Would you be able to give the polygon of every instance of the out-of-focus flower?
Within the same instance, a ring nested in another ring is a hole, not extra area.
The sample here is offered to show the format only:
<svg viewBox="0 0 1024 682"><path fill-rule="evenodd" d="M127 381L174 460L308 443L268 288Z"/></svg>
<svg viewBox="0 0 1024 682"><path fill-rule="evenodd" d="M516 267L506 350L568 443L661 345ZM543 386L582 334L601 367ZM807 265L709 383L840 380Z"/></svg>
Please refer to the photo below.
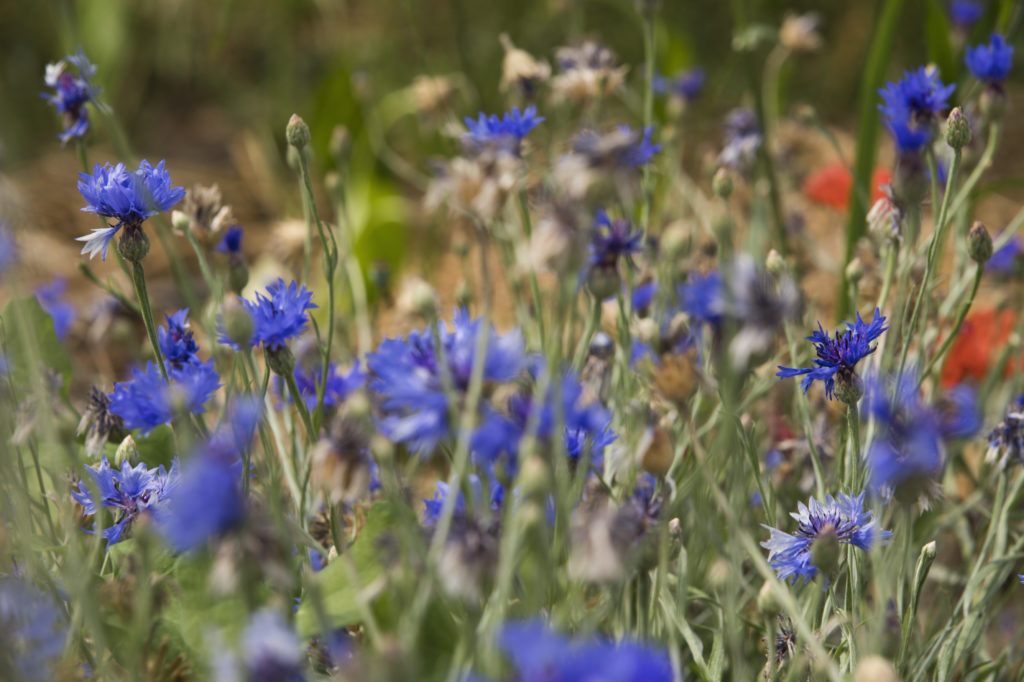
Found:
<svg viewBox="0 0 1024 682"><path fill-rule="evenodd" d="M205 404L220 386L220 378L215 370L212 359L206 363L192 362L176 367L172 365L168 369L170 383L164 380L156 365L148 361L145 370L133 369L132 381L116 383L110 397L110 410L123 419L125 428L131 430L142 428L144 435L159 425L169 423L176 417L186 414L201 414Z"/></svg>
<svg viewBox="0 0 1024 682"><path fill-rule="evenodd" d="M521 111L516 106L509 112L504 113L500 119L497 114L488 116L481 112L477 120L467 117L464 120L468 129L466 138L477 148L491 147L516 154L520 152L521 144L526 135L546 119L537 115L537 107L532 105Z"/></svg>
<svg viewBox="0 0 1024 682"><path fill-rule="evenodd" d="M329 436L321 439L313 449L310 482L316 489L324 492L332 504L352 504L366 497L370 492L375 465L369 454L368 437L358 420L340 416L333 421Z"/></svg>
<svg viewBox="0 0 1024 682"><path fill-rule="evenodd" d="M242 240L244 233L243 227L237 225L233 225L227 229L220 241L215 248L216 251L232 255L242 253Z"/></svg>
<svg viewBox="0 0 1024 682"><path fill-rule="evenodd" d="M294 281L286 285L282 278L266 288L266 295L257 293L254 301L240 299L252 321L253 331L248 343L251 348L260 345L271 351L284 347L287 341L300 335L309 323L309 317L306 311L318 307L311 302L312 292ZM219 341L229 346L237 347L222 329Z"/></svg>
<svg viewBox="0 0 1024 682"><path fill-rule="evenodd" d="M185 195L182 210L173 212L172 222L176 227L182 225L194 235L199 242L208 248L212 247L217 243L224 228L236 224L230 206L223 204L221 191L217 185L205 186L197 184Z"/></svg>
<svg viewBox="0 0 1024 682"><path fill-rule="evenodd" d="M303 682L307 679L303 671L303 664L305 660L305 647L292 628L288 626L277 612L269 609L264 609L254 614L242 636L242 662L247 674L245 678L251 682Z"/></svg>
<svg viewBox="0 0 1024 682"><path fill-rule="evenodd" d="M988 44L982 44L966 50L965 61L969 70L974 77L984 82L991 87L1001 87L1011 68L1014 48L1007 44L1002 35L994 32Z"/></svg>
<svg viewBox="0 0 1024 682"><path fill-rule="evenodd" d="M438 570L442 585L448 594L470 601L478 600L492 579L497 567L499 551L499 526L496 520L485 523L472 516L462 514L453 518L449 532L438 560Z"/></svg>
<svg viewBox="0 0 1024 682"><path fill-rule="evenodd" d="M984 381L994 359L998 357L1006 345L1016 321L1016 316L1013 311L1003 310L998 313L992 309L983 309L969 315L962 325L952 345L941 375L942 386L950 387L969 379ZM1020 369L1022 361L1020 355L1011 355L1004 369L1004 377Z"/></svg>
<svg viewBox="0 0 1024 682"><path fill-rule="evenodd" d="M848 208L853 179L848 167L842 162L837 160L827 164L809 174L804 181L802 189L804 195L812 201L844 211ZM889 168L876 167L873 172L871 182L873 203L887 196L884 187L891 182L893 176Z"/></svg>
<svg viewBox="0 0 1024 682"><path fill-rule="evenodd" d="M63 295L65 291L67 282L62 276L53 279L50 283L36 288L35 292L36 298L43 310L49 314L53 321L55 333L58 339L63 340L66 336L76 318L76 311L74 306L63 299Z"/></svg>
<svg viewBox="0 0 1024 682"><path fill-rule="evenodd" d="M999 460L1001 466L1005 466L1006 462L1011 459L1016 460L1019 464L1024 465L1024 396L1019 396L1007 406L1005 418L988 433L989 450L986 457L991 461Z"/></svg>
<svg viewBox="0 0 1024 682"><path fill-rule="evenodd" d="M556 63L559 73L552 78L552 90L556 100L570 100L580 102L586 102L607 96L620 87L628 70L628 66L619 66L616 55L610 50L592 41L588 41L577 47L561 47L556 52Z"/></svg>
<svg viewBox="0 0 1024 682"><path fill-rule="evenodd" d="M0 656L0 667L15 678L27 682L48 682L55 679L54 663L61 653L67 640L67 625L61 611L51 599L25 580L14 577L2 577L0 581Z"/></svg>
<svg viewBox="0 0 1024 682"><path fill-rule="evenodd" d="M498 644L518 672L515 679L529 682L540 681L600 680L604 682L668 682L673 679L672 667L666 652L638 640L625 640L613 642L596 637L572 640L554 631L541 620L506 623L499 634Z"/></svg>
<svg viewBox="0 0 1024 682"><path fill-rule="evenodd" d="M484 484L477 474L468 474L468 481L473 500L472 505L474 509L481 509L485 504L493 511L499 511L504 499L504 490L498 482L492 478L489 482L489 488L486 498L484 494ZM440 517L444 504L450 493L450 486L443 481L437 481L434 497L430 500L424 499L424 513L422 522L425 527L431 528L436 525ZM453 513L455 517L463 517L468 513L465 496L460 490L454 504Z"/></svg>
<svg viewBox="0 0 1024 682"><path fill-rule="evenodd" d="M737 322L739 328L729 345L729 351L732 364L738 368L746 368L753 358L761 356L772 348L776 337L787 321L794 321L800 313L802 300L799 289L794 279L786 273L775 276L756 266L752 258L738 257L730 264L726 281L725 308L727 314Z"/></svg>
<svg viewBox="0 0 1024 682"><path fill-rule="evenodd" d="M820 16L816 13L811 12L803 15L787 14L779 30L779 41L784 47L796 52L810 52L817 51L822 46L822 39L819 33L820 23Z"/></svg>
<svg viewBox="0 0 1024 682"><path fill-rule="evenodd" d="M801 577L807 582L814 578L819 571L829 567L817 567L813 557L816 553L816 544L849 544L866 551L870 550L875 541L885 542L893 533L878 528L870 511L864 511L865 492L856 497L841 493L835 498L828 495L823 503L811 497L807 505L798 502L798 513L790 514L799 524L793 535L768 526L764 526L770 533L770 538L760 544L769 551L769 562L781 581L793 578L794 585ZM816 554L826 554L821 549Z"/></svg>
<svg viewBox="0 0 1024 682"><path fill-rule="evenodd" d="M91 103L95 105L100 89L89 82L95 75L97 70L80 49L75 55L68 56L58 62L47 65L44 80L46 86L55 89L53 93L40 93L48 101L62 118L64 129L58 136L63 146L72 139L84 138L89 126L86 104Z"/></svg>
<svg viewBox="0 0 1024 682"><path fill-rule="evenodd" d="M884 327L885 319L876 308L872 321L868 324L861 319L859 312L855 323L846 323L847 330L836 332L835 338L831 338L818 323L820 328L807 338L814 344L817 356L814 362L815 367L794 369L780 366L777 375L781 378L804 376L801 386L805 393L816 379L824 382L827 398L832 399L836 379L845 382L856 382L856 364L877 348L870 344L888 328Z"/></svg>
<svg viewBox="0 0 1024 682"><path fill-rule="evenodd" d="M488 334L484 355L479 361L483 363L483 378L486 383L501 383L514 379L525 366L523 337L517 329L500 336L493 328L484 328L482 320L471 320L467 311L460 310L455 313L451 331L443 321L438 323L438 337L443 347L442 355L435 346L434 335L430 329L412 333L405 339L388 339L382 342L376 351L367 355L366 361L371 377L368 387L380 396L384 415L380 422L381 429L394 441L408 444L416 453L429 455L439 442L452 434L453 425L449 424L449 406L442 373L447 373L459 400L467 392L476 355L477 338L479 334Z"/></svg>
<svg viewBox="0 0 1024 682"><path fill-rule="evenodd" d="M0 273L2 273L11 267L18 259L18 250L16 241L12 232L8 225L4 222L0 220Z"/></svg>
<svg viewBox="0 0 1024 682"><path fill-rule="evenodd" d="M703 90L706 80L706 71L700 66L678 73L671 78L659 75L655 76L652 86L655 93L680 99L688 103L697 99Z"/></svg>
<svg viewBox="0 0 1024 682"><path fill-rule="evenodd" d="M143 159L137 171L129 172L123 164L96 166L92 175L81 173L78 188L88 204L81 211L96 213L109 221L117 221L114 225L106 228L94 229L91 234L76 239L85 242L81 253L90 255L90 259L98 253L105 259L110 242L120 229L126 229L121 238L122 246L130 248L133 243L145 239L148 252L148 242L141 230L142 223L148 218L168 210L185 196L185 188L173 186L163 160L155 167ZM130 251L122 254L127 260L141 260L145 252Z"/></svg>
<svg viewBox="0 0 1024 682"><path fill-rule="evenodd" d="M456 92L455 86L449 77L421 75L415 78L410 88L412 98L419 112L424 115L432 115L450 106Z"/></svg>
<svg viewBox="0 0 1024 682"><path fill-rule="evenodd" d="M723 166L742 172L749 172L754 166L757 154L761 148L763 137L755 113L749 108L735 108L727 114L724 127L724 146L718 157L718 162Z"/></svg>
<svg viewBox="0 0 1024 682"><path fill-rule="evenodd" d="M921 67L914 71L905 71L902 79L895 83L887 83L886 87L878 91L884 102L879 108L890 120L898 119L903 120L911 119L911 122L927 122L940 115L948 108L948 99L956 88L955 84L945 85L940 81L936 68Z"/></svg>
<svg viewBox="0 0 1024 682"><path fill-rule="evenodd" d="M334 363L329 363L328 368L326 386L324 390L324 406L331 406L340 405L346 398L350 394L364 385L368 375L357 365L352 367L347 373L340 370ZM322 365L319 361L312 363L297 362L295 369L295 379L300 391L308 407L312 408L316 406L319 387L322 379Z"/></svg>
<svg viewBox="0 0 1024 682"><path fill-rule="evenodd" d="M111 398L94 386L91 390L88 401L77 428L76 435L85 435L85 445L86 453L91 457L96 457L102 452L103 448L113 435L115 439L123 433L124 427L122 418L111 411Z"/></svg>
<svg viewBox="0 0 1024 682"><path fill-rule="evenodd" d="M966 32L969 29L980 19L984 12L984 5L976 0L953 0L949 4L949 16L955 28L962 32Z"/></svg>
<svg viewBox="0 0 1024 682"><path fill-rule="evenodd" d="M591 291L597 299L602 300L620 290L621 276L618 270L619 261L624 258L628 259L642 249L643 233L639 230L633 230L629 220L611 220L603 209L597 212L594 223L594 229L589 247L589 256L583 277Z"/></svg>
<svg viewBox="0 0 1024 682"><path fill-rule="evenodd" d="M469 157L457 157L437 168L437 174L431 182L424 201L428 210L435 210L446 199L456 209L473 215L485 223L492 221L501 210L525 171L522 159L514 154L487 147Z"/></svg>
<svg viewBox="0 0 1024 682"><path fill-rule="evenodd" d="M994 252L985 265L986 271L992 272L1002 276L1009 277L1016 273L1019 269L1024 251L1024 241L1016 234L1006 242L1001 248Z"/></svg>
<svg viewBox="0 0 1024 682"><path fill-rule="evenodd" d="M120 471L111 467L104 456L98 468L87 468L99 491L100 497L98 505L89 488L81 483L71 491L72 497L81 505L85 516L95 516L100 506L115 510L114 525L103 530L102 534L109 546L123 539L139 516L151 512L157 505L166 501L177 477L174 465L169 472L162 467L149 470L143 462L133 467L129 461L122 462Z"/></svg>
<svg viewBox="0 0 1024 682"><path fill-rule="evenodd" d="M502 67L501 90L506 91L516 89L525 97L535 96L537 87L540 83L547 81L551 73L550 66L545 62L537 60L527 52L515 46L508 35L503 33L498 37L505 51Z"/></svg>

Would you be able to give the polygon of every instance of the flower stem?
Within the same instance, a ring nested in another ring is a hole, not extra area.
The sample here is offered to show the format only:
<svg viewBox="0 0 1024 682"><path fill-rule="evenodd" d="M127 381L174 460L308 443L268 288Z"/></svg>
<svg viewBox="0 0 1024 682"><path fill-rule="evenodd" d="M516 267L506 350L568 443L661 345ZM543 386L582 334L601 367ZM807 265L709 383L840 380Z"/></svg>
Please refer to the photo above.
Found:
<svg viewBox="0 0 1024 682"><path fill-rule="evenodd" d="M285 381L293 401L301 417L307 432L308 443L311 445L317 442L318 436L316 429L314 427L311 416L295 379L294 372L288 372L281 376Z"/></svg>
<svg viewBox="0 0 1024 682"><path fill-rule="evenodd" d="M918 382L918 388L931 373L938 362L942 359L953 343L976 296L984 271L983 263L977 263L971 291L967 300L960 306L953 326L937 353L933 356L920 375Z"/></svg>
<svg viewBox="0 0 1024 682"><path fill-rule="evenodd" d="M142 316L160 373L164 380L169 382L169 378L159 346L157 333L151 306L146 287L144 270L141 261L132 261L132 277Z"/></svg>

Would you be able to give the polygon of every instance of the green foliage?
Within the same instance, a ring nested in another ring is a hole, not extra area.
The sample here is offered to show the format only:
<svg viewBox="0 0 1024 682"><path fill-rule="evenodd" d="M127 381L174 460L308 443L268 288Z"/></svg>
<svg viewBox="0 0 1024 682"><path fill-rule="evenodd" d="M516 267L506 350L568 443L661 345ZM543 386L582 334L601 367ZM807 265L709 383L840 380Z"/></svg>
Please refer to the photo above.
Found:
<svg viewBox="0 0 1024 682"><path fill-rule="evenodd" d="M61 378L60 392L66 399L72 370L70 357L56 335L51 317L42 309L33 295L9 300L0 318L2 324L3 344L12 384L20 390L26 390L39 380L42 375L52 371Z"/></svg>

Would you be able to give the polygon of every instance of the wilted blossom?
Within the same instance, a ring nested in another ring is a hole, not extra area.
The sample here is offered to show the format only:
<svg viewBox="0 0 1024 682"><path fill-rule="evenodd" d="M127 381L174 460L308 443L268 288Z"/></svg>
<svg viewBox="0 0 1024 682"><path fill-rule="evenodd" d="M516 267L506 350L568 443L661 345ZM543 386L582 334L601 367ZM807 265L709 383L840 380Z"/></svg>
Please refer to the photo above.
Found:
<svg viewBox="0 0 1024 682"><path fill-rule="evenodd" d="M72 498L81 505L85 516L95 516L100 506L114 510L114 524L101 532L109 545L121 541L130 530L134 522L142 515L150 513L160 504L166 502L174 486L177 477L176 466L165 472L163 466L152 469L141 463L133 467L129 461L123 461L120 470L111 467L104 456L98 468L86 468L99 491L99 504L94 500L90 487L80 482L71 492Z"/></svg>
<svg viewBox="0 0 1024 682"><path fill-rule="evenodd" d="M64 648L67 638L67 623L63 612L50 598L22 578L0 576L0 671L11 674L12 678L29 682L49 682L55 678L54 664Z"/></svg>
<svg viewBox="0 0 1024 682"><path fill-rule="evenodd" d="M552 78L551 85L556 99L584 102L607 96L620 87L628 70L628 66L619 66L616 55L610 50L590 40L577 47L562 47L557 50L555 61L559 73Z"/></svg>
<svg viewBox="0 0 1024 682"><path fill-rule="evenodd" d="M92 175L79 173L78 189L88 204L81 211L96 213L114 224L106 228L94 229L90 235L76 238L85 243L81 252L90 254L90 259L98 253L105 259L110 242L123 227L126 231L121 240L142 238L141 225L146 219L169 209L185 196L185 188L172 186L169 173L164 169L165 162L161 161L154 167L144 159L135 172L128 171L122 162L116 165L96 165Z"/></svg>
<svg viewBox="0 0 1024 682"><path fill-rule="evenodd" d="M72 139L84 138L89 126L86 104L95 102L100 89L90 83L97 70L80 49L76 54L67 57L55 63L46 65L44 83L55 92L41 94L56 110L62 118L64 129L58 136L63 146Z"/></svg>
<svg viewBox="0 0 1024 682"><path fill-rule="evenodd" d="M865 492L856 497L841 493L835 498L828 494L823 503L811 497L807 505L798 502L798 513L790 513L798 523L795 533L790 534L768 526L764 526L770 533L770 538L760 544L769 551L769 562L783 582L792 578L794 584L801 578L808 582L820 572L812 557L815 542L819 540L828 543L849 544L868 552L875 541L885 542L893 533L878 528L870 511L864 511Z"/></svg>
<svg viewBox="0 0 1024 682"><path fill-rule="evenodd" d="M230 206L223 204L221 191L217 185L205 186L197 184L185 194L182 210L173 212L172 221L177 230L188 229L200 243L208 247L214 246L225 227L234 225L235 220Z"/></svg>
<svg viewBox="0 0 1024 682"><path fill-rule="evenodd" d="M1004 419L992 429L988 435L989 449L987 457L990 461L999 460L1002 467L1010 460L1016 460L1019 464L1024 465L1024 396L1019 396L1007 407Z"/></svg>
<svg viewBox="0 0 1024 682"><path fill-rule="evenodd" d="M494 219L500 212L525 171L522 159L515 155L491 146L486 146L469 157L459 156L437 167L435 176L432 180L424 200L426 207L430 210L434 210L447 200L456 210L468 213L486 223Z"/></svg>
<svg viewBox="0 0 1024 682"><path fill-rule="evenodd" d="M724 125L724 146L718 157L718 162L723 166L742 172L749 172L753 167L762 144L763 138L756 115L750 108L735 108L727 114Z"/></svg>
<svg viewBox="0 0 1024 682"><path fill-rule="evenodd" d="M606 682L670 682L673 678L672 668L667 652L638 640L626 639L616 642L597 637L571 639L553 630L541 619L529 621L509 622L501 629L498 639L499 647L511 661L516 671L512 679L518 682L580 682L591 680Z"/></svg>
<svg viewBox="0 0 1024 682"><path fill-rule="evenodd" d="M91 457L97 457L112 435L117 436L123 432L124 428L123 419L111 411L111 398L94 386L91 390L86 407L82 414L76 433L77 436L85 435L85 445L86 453Z"/></svg>
<svg viewBox="0 0 1024 682"><path fill-rule="evenodd" d="M525 51L515 46L507 34L502 34L498 37L505 51L502 67L501 90L506 91L516 88L524 97L530 97L534 95L539 84L547 80L550 76L551 70L549 65L545 62L537 60Z"/></svg>

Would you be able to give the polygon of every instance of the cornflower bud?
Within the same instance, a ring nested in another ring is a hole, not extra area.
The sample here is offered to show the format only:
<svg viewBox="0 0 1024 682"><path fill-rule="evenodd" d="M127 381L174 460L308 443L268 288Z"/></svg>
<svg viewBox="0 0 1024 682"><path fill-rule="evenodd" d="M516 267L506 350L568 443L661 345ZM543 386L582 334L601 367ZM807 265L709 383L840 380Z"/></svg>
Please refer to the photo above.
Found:
<svg viewBox="0 0 1024 682"><path fill-rule="evenodd" d="M227 299L224 310L224 329L228 339L238 346L243 348L247 348L253 335L253 325L251 317L245 308L234 299Z"/></svg>
<svg viewBox="0 0 1024 682"><path fill-rule="evenodd" d="M290 146L300 150L304 149L310 142L310 132L309 128L302 118L294 113L289 120L286 129L286 138Z"/></svg>
<svg viewBox="0 0 1024 682"><path fill-rule="evenodd" d="M134 263L143 261L150 249L150 241L144 230L138 225L125 225L118 242L118 249L120 254L126 261Z"/></svg>
<svg viewBox="0 0 1024 682"><path fill-rule="evenodd" d="M967 146L971 139L971 128L966 116L960 107L954 107L947 118L946 127L946 141L949 146L955 150L959 150Z"/></svg>
<svg viewBox="0 0 1024 682"><path fill-rule="evenodd" d="M975 221L968 235L968 254L971 259L980 264L984 264L992 257L994 250L993 241L987 229L981 221Z"/></svg>
<svg viewBox="0 0 1024 682"><path fill-rule="evenodd" d="M138 462L140 460L139 453L136 442L131 435L127 435L116 450L114 460L115 465L119 465L126 461L130 463Z"/></svg>
<svg viewBox="0 0 1024 682"><path fill-rule="evenodd" d="M714 175L712 182L712 189L716 195L723 199L728 199L734 188L733 178L725 168L719 168Z"/></svg>
<svg viewBox="0 0 1024 682"><path fill-rule="evenodd" d="M765 582L759 591L756 602L758 611L764 616L768 618L775 618L781 611L781 607L775 594L771 583Z"/></svg>
<svg viewBox="0 0 1024 682"><path fill-rule="evenodd" d="M849 282L856 284L862 279L865 273L864 264L862 260L858 257L854 257L849 263L846 268L846 276Z"/></svg>
<svg viewBox="0 0 1024 682"><path fill-rule="evenodd" d="M771 249L766 256L765 265L767 271L770 274L777 277L787 272L788 268L785 260L777 250Z"/></svg>
<svg viewBox="0 0 1024 682"><path fill-rule="evenodd" d="M267 361L270 369L280 376L286 377L290 375L294 372L295 364L295 356L287 345L265 348Z"/></svg>
<svg viewBox="0 0 1024 682"><path fill-rule="evenodd" d="M835 396L839 401L849 405L855 405L863 395L864 391L863 381L856 372L851 369L849 370L841 370L835 374Z"/></svg>

